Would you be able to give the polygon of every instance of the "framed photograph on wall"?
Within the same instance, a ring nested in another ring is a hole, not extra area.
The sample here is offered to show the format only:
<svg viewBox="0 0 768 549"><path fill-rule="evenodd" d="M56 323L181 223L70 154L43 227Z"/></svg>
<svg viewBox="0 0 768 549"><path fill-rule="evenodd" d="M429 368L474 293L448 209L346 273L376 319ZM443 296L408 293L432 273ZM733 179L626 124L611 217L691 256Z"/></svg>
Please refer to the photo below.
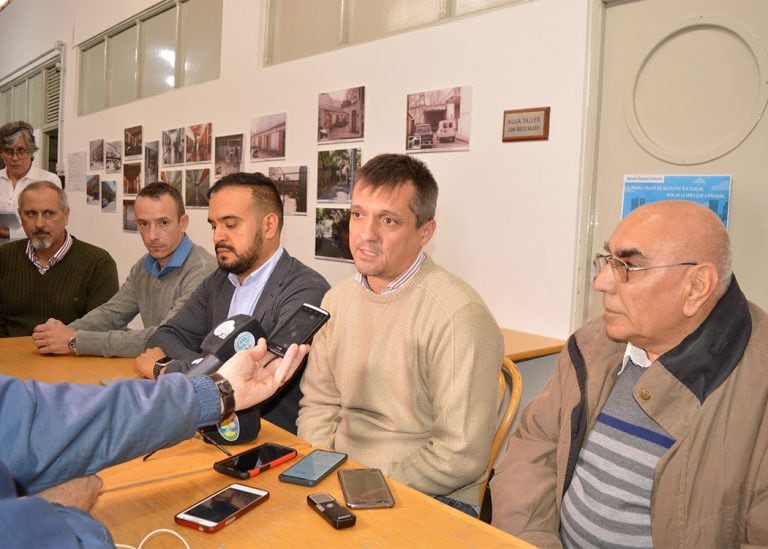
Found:
<svg viewBox="0 0 768 549"><path fill-rule="evenodd" d="M226 175L242 171L242 156L243 134L237 134L226 136L217 136L215 139L214 176L217 180Z"/></svg>
<svg viewBox="0 0 768 549"><path fill-rule="evenodd" d="M352 149L341 149L322 151L318 151L317 176L317 202L350 203L356 172L361 166L362 149L358 148Z"/></svg>
<svg viewBox="0 0 768 549"><path fill-rule="evenodd" d="M291 167L270 167L268 174L270 178L274 181L280 193L283 202L284 212L285 215L307 215L307 166L293 166Z"/></svg>
<svg viewBox="0 0 768 549"><path fill-rule="evenodd" d="M469 149L471 121L471 85L412 93L407 96L406 131L406 152L443 152Z"/></svg>
<svg viewBox="0 0 768 549"><path fill-rule="evenodd" d="M89 141L89 167L91 171L104 170L104 139Z"/></svg>
<svg viewBox="0 0 768 549"><path fill-rule="evenodd" d="M159 141L151 141L145 143L144 152L144 185L158 182L159 164Z"/></svg>
<svg viewBox="0 0 768 549"><path fill-rule="evenodd" d="M101 180L101 211L107 213L112 213L116 211L117 193L117 184L116 180Z"/></svg>
<svg viewBox="0 0 768 549"><path fill-rule="evenodd" d="M123 195L136 195L141 187L141 162L128 162L123 165Z"/></svg>
<svg viewBox="0 0 768 549"><path fill-rule="evenodd" d="M207 194L210 187L210 169L187 169L185 172L185 206L195 208L204 208L208 206L208 201Z"/></svg>
<svg viewBox="0 0 768 549"><path fill-rule="evenodd" d="M136 126L129 128L124 129L124 155L126 158L131 157L136 157L140 158L142 154L142 126Z"/></svg>
<svg viewBox="0 0 768 549"><path fill-rule="evenodd" d="M212 123L208 123L192 125L186 128L186 163L193 163L210 162L211 158L212 138Z"/></svg>
<svg viewBox="0 0 768 549"><path fill-rule="evenodd" d="M121 153L122 149L122 143L119 141L111 141L106 143L105 148L105 155L106 173L120 173L122 170L122 157Z"/></svg>
<svg viewBox="0 0 768 549"><path fill-rule="evenodd" d="M350 212L349 208L339 208L330 207L326 208L316 208L315 247L315 258L338 261L352 262L352 257L349 247L349 226Z"/></svg>
<svg viewBox="0 0 768 549"><path fill-rule="evenodd" d="M185 128L173 128L162 132L162 157L164 166L175 166L182 165L185 160Z"/></svg>
<svg viewBox="0 0 768 549"><path fill-rule="evenodd" d="M364 136L364 120L365 86L359 86L330 92L320 93L318 99L318 143L335 142L351 140L362 140Z"/></svg>
<svg viewBox="0 0 768 549"><path fill-rule="evenodd" d="M123 214L122 218L123 222L123 231L130 232L139 232L136 224L135 208L134 210L135 199L123 199Z"/></svg>
<svg viewBox="0 0 768 549"><path fill-rule="evenodd" d="M182 184L182 170L162 170L160 176L160 180L170 185L176 189L183 197Z"/></svg>
<svg viewBox="0 0 768 549"><path fill-rule="evenodd" d="M250 161L284 160L286 154L285 150L286 142L286 124L287 116L285 112L251 118L250 139Z"/></svg>
<svg viewBox="0 0 768 549"><path fill-rule="evenodd" d="M100 177L97 173L93 175L88 175L86 179L86 205L98 205L100 197Z"/></svg>

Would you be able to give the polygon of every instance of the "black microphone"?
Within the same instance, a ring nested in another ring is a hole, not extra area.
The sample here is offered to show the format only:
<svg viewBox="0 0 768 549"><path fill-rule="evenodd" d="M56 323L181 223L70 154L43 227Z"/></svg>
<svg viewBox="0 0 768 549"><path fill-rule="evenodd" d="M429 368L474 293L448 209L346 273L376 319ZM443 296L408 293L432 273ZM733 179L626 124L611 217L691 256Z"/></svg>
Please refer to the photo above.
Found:
<svg viewBox="0 0 768 549"><path fill-rule="evenodd" d="M231 317L217 325L212 331L208 333L201 344L201 350L204 354L203 359L198 359L185 374L190 377L213 373L238 351L255 347L259 338L267 337L258 320L247 315L239 314Z"/></svg>

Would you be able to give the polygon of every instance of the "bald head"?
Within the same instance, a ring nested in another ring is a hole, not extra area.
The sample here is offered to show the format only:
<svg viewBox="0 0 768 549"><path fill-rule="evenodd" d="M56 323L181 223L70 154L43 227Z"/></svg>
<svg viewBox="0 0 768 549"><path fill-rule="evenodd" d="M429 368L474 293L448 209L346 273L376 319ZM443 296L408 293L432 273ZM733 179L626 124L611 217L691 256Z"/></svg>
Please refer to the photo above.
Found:
<svg viewBox="0 0 768 549"><path fill-rule="evenodd" d="M711 263L715 266L719 279L718 287L714 298L719 299L726 291L732 275L730 239L723 223L715 213L706 207L689 201L678 201L670 200L650 203L633 210L619 225L627 224L633 232L642 231L656 241L656 247L666 253L670 258L701 263Z"/></svg>
<svg viewBox="0 0 768 549"><path fill-rule="evenodd" d="M674 347L705 320L729 286L731 275L729 237L720 219L705 207L686 201L666 201L652 203L636 209L619 223L605 246L608 255L618 261L598 272L593 283L595 289L603 294L604 318L608 336L617 341L628 341L644 349L652 360Z"/></svg>

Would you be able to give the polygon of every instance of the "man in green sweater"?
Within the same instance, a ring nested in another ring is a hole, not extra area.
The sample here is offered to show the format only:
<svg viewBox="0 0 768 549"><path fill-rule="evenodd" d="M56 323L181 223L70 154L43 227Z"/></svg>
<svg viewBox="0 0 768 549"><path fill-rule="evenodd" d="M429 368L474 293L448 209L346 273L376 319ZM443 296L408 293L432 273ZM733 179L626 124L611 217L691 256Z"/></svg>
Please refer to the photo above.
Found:
<svg viewBox="0 0 768 549"><path fill-rule="evenodd" d="M303 395L297 424L299 436L315 444L348 453L351 459L381 470L386 474L475 516L479 506L479 493L497 421L498 377L503 356L503 339L496 322L480 296L470 286L433 262L423 251L436 229L435 214L438 188L427 166L411 156L387 154L375 157L359 170L351 201L350 248L358 273L329 290L321 305L331 313L331 319L314 338L308 365L301 383Z"/></svg>
<svg viewBox="0 0 768 549"><path fill-rule="evenodd" d="M69 323L110 299L119 288L116 264L107 251L73 238L66 229L69 217L69 209L66 195L61 188L48 181L38 181L28 185L19 196L19 214L27 239L13 241L0 247L0 337L31 335L35 326L53 316Z"/></svg>
<svg viewBox="0 0 768 549"><path fill-rule="evenodd" d="M189 221L181 193L166 183L153 183L141 188L134 204L135 219L138 231L148 252L135 263L120 291L107 302L92 310L83 317L67 325L54 317L34 328L33 340L41 354L66 354L131 357L136 357L144 351L147 341L159 325L164 324L181 308L195 289L217 266L215 258L202 247L193 243L185 233ZM128 326L137 314L141 317L143 327L129 330Z"/></svg>

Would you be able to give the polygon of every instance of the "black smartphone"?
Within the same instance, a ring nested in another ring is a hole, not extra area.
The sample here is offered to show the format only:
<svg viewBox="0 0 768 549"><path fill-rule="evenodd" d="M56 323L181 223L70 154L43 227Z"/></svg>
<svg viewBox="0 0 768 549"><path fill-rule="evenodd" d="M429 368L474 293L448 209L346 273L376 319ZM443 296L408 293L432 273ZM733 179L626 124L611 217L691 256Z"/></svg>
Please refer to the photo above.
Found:
<svg viewBox="0 0 768 549"><path fill-rule="evenodd" d="M293 315L268 338L268 350L278 356L283 356L291 344L295 343L299 344L308 343L312 337L330 317L331 314L319 307L304 303Z"/></svg>
<svg viewBox="0 0 768 549"><path fill-rule="evenodd" d="M378 508L394 506L394 499L385 478L380 469L368 468L366 469L351 469L339 470L337 473L347 506L351 508Z"/></svg>
<svg viewBox="0 0 768 549"><path fill-rule="evenodd" d="M257 475L262 472L296 457L297 453L296 449L272 443L265 443L230 457L214 463L213 468L218 472L242 479L246 479Z"/></svg>
<svg viewBox="0 0 768 549"><path fill-rule="evenodd" d="M310 487L314 486L347 460L347 454L319 449L312 452L284 471L278 477L281 481Z"/></svg>
<svg viewBox="0 0 768 549"><path fill-rule="evenodd" d="M267 500L270 493L264 490L240 484L231 484L225 488L207 497L174 516L175 523L209 533L215 532L235 520L246 512Z"/></svg>

